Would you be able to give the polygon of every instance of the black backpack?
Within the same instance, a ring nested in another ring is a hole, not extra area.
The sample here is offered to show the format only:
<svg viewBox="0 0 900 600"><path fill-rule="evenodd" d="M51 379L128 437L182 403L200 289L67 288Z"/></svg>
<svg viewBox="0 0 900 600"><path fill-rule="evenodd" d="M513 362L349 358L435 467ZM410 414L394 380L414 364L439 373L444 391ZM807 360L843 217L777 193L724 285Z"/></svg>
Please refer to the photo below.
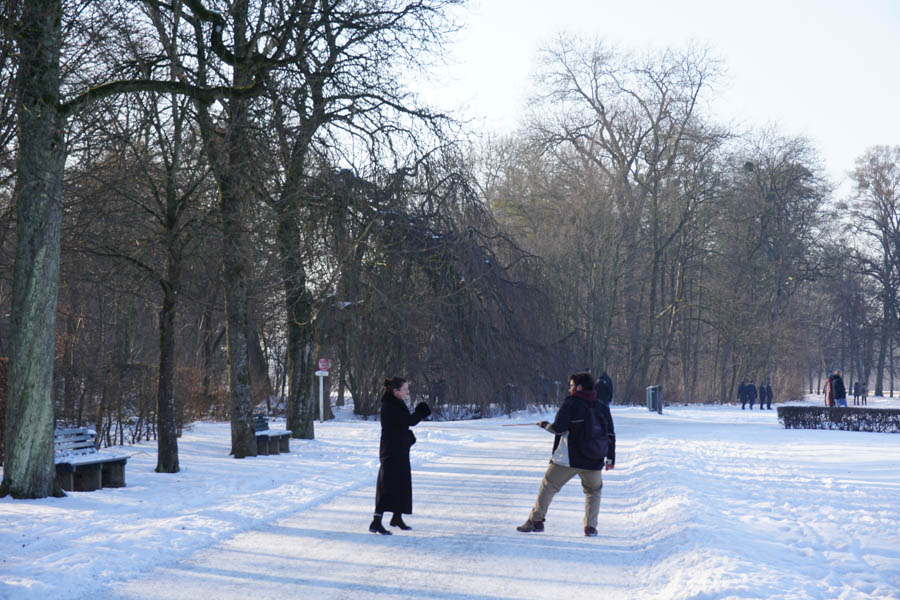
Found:
<svg viewBox="0 0 900 600"><path fill-rule="evenodd" d="M583 426L577 432L576 438L580 452L587 458L591 460L605 460L609 447L609 428L599 400L585 406L585 416Z"/></svg>

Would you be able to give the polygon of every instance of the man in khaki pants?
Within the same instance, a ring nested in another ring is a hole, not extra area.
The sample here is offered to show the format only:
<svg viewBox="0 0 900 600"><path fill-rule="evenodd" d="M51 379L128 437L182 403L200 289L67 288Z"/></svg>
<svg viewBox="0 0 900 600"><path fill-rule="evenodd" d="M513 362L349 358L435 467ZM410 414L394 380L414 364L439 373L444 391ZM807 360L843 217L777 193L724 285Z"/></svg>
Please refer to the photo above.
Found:
<svg viewBox="0 0 900 600"><path fill-rule="evenodd" d="M596 536L602 485L602 468L613 469L615 461L615 437L613 423L608 403L611 398L611 390L606 376L601 376L600 384L595 390L595 382L590 373L575 373L569 377L570 386L569 394L558 411L552 424L542 420L537 425L555 434L552 457L542 482L535 505L525 523L516 529L521 532L544 532L544 520L552 499L566 483L576 475L580 477L585 497L584 535Z"/></svg>

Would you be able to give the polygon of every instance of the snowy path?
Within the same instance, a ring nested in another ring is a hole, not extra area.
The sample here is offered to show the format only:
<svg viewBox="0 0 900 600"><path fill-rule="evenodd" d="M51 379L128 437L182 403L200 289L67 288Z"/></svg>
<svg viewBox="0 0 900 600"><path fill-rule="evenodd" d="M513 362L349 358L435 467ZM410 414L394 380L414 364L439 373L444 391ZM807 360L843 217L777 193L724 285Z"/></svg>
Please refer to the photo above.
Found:
<svg viewBox="0 0 900 600"><path fill-rule="evenodd" d="M415 530L386 537L368 533L377 467L378 423L344 418L318 426L316 441L292 441L292 453L238 461L228 457L228 424L197 423L179 442L183 471L176 475L156 475L154 445L135 446L127 468L128 487L32 501L0 500L0 600L117 598L170 600L180 598L441 598L460 600L565 598L716 599L722 598L847 599L900 599L900 435L782 429L774 413L719 407L670 407L662 417L639 408L613 407L619 441L616 470L606 472L598 538L582 537L583 495L576 479L553 500L544 534L516 533L533 503L550 452L551 436L536 427L502 427L509 419L419 424L412 456L415 514L407 519ZM511 422L533 422L539 417L523 415Z"/></svg>
<svg viewBox="0 0 900 600"><path fill-rule="evenodd" d="M867 434L841 434L840 451L832 456L834 432L783 431L772 413L714 413L731 426L725 440L721 423L711 426L704 411L674 411L663 417L630 410L617 412L620 469L607 473L597 539L581 536L584 499L576 479L566 486L551 506L545 534L520 534L513 528L526 518L545 466L551 438L536 428L502 428L502 421L462 424L429 424L422 443L438 447L434 457L413 468L415 515L408 519L415 529L384 538L366 532L373 499L371 480L320 505L151 573L148 577L112 587L118 598L194 599L214 588L217 598L241 598L252 588L254 597L358 598L537 599L603 594L604 598L900 598L900 517L897 510L900 474L889 472L877 447L897 458L898 437Z"/></svg>
<svg viewBox="0 0 900 600"><path fill-rule="evenodd" d="M610 560L610 545L615 546L615 562L639 562L626 556L637 551L630 541L633 525L616 514L622 499L611 492L606 498L599 529L616 533L589 540L582 535L583 494L575 481L555 500L548 521L548 533L527 535L516 532L513 527L526 518L546 464L546 447L551 438L536 429L512 428L502 431L505 443L468 441L451 454L413 469L415 514L407 519L414 530L381 537L366 532L373 501L372 482L321 506L257 532L247 533L212 551L200 553L184 564L157 570L146 580L135 581L116 590L121 598L201 598L204 590L215 589L217 598L242 598L252 586L255 598L459 598L474 599L539 598L578 593L587 586L599 585L612 590L632 585L633 578L628 569L597 569ZM495 436L500 428L496 423L486 428ZM557 575L570 571L572 575L562 578Z"/></svg>

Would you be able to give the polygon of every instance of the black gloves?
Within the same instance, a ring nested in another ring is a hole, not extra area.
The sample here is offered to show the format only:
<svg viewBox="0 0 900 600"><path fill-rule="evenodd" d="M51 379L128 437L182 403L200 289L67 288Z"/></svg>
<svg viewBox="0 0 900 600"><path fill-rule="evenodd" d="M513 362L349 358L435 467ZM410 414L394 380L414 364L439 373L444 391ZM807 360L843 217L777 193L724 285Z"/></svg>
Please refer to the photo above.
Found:
<svg viewBox="0 0 900 600"><path fill-rule="evenodd" d="M422 416L423 419L428 417L432 412L429 406L424 402L420 402L415 406L414 412Z"/></svg>

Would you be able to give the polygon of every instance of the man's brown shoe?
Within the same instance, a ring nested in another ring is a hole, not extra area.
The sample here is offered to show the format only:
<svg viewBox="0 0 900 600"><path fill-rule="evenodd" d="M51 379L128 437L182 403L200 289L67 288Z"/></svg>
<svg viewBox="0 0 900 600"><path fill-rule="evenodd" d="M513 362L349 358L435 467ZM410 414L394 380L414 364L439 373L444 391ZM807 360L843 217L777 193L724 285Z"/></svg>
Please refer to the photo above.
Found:
<svg viewBox="0 0 900 600"><path fill-rule="evenodd" d="M529 519L523 525L516 527L517 531L522 532L544 532L544 521L533 521Z"/></svg>

